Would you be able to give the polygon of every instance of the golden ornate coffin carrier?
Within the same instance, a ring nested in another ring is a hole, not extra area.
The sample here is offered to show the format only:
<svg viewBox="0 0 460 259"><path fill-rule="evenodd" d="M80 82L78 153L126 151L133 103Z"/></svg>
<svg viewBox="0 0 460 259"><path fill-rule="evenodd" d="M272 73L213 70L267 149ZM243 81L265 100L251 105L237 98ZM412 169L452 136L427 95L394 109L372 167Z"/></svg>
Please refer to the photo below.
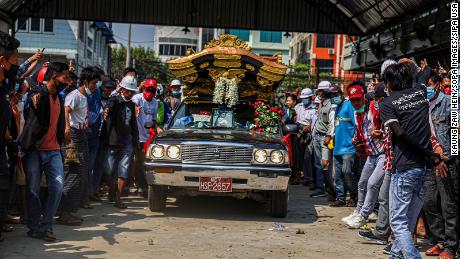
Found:
<svg viewBox="0 0 460 259"><path fill-rule="evenodd" d="M275 90L284 78L287 67L281 63L281 54L278 54L274 57L261 57L252 52L251 49L245 41L238 39L235 35L224 34L206 44L204 50L195 54L191 49L187 50L187 56L169 61L167 62L170 70L176 77L181 79L187 86L184 90L184 96L212 96L216 80L220 77L225 77L231 79L235 79L238 84L238 90L240 98L249 98L253 97L259 99L270 100Z"/></svg>

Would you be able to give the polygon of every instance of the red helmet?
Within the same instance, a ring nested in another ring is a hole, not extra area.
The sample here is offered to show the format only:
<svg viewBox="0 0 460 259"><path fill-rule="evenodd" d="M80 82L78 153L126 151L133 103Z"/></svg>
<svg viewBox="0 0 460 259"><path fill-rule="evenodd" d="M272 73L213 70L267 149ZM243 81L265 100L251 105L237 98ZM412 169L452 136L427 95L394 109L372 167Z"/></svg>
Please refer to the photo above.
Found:
<svg viewBox="0 0 460 259"><path fill-rule="evenodd" d="M157 84L156 80L152 79L149 79L145 81L144 86L146 88L150 87L157 88Z"/></svg>
<svg viewBox="0 0 460 259"><path fill-rule="evenodd" d="M37 77L37 81L40 83L43 83L44 79L47 69L47 67L43 66L45 67L42 67L38 73Z"/></svg>

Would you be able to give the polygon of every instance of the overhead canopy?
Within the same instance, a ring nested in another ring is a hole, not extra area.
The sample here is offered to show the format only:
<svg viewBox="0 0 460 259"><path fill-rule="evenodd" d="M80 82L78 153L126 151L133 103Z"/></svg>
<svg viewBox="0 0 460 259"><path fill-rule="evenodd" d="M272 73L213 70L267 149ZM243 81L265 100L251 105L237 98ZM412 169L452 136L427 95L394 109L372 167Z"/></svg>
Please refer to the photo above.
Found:
<svg viewBox="0 0 460 259"><path fill-rule="evenodd" d="M187 0L59 0L0 0L0 10L12 18L21 17L35 17L113 22L199 27L230 28L300 32L335 33L354 35L363 35L372 33L381 28L389 26L399 22L403 18L445 4L444 0Z"/></svg>

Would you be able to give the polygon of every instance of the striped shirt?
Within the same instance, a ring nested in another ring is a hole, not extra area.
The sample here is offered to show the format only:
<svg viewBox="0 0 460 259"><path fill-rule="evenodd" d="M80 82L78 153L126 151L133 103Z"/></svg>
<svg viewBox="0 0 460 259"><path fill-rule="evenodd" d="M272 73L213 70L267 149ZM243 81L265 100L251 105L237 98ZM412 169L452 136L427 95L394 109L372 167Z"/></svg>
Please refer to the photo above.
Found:
<svg viewBox="0 0 460 259"><path fill-rule="evenodd" d="M355 124L357 125L355 134L354 138L356 142L363 143L366 151L366 155L378 156L384 152L384 139L376 139L372 137L372 132L379 128L374 124L375 119L371 110L360 115L356 110L355 112Z"/></svg>

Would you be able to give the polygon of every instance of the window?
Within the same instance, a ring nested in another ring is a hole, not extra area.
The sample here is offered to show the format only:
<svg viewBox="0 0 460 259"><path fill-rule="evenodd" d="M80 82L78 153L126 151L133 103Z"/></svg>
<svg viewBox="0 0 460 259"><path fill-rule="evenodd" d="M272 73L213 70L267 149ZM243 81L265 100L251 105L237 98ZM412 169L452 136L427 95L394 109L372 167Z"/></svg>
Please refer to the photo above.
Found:
<svg viewBox="0 0 460 259"><path fill-rule="evenodd" d="M92 49L93 47L93 40L92 39L88 37L87 40L87 46Z"/></svg>
<svg viewBox="0 0 460 259"><path fill-rule="evenodd" d="M214 38L214 29L204 28L202 30L202 48L204 48L204 45L209 42Z"/></svg>
<svg viewBox="0 0 460 259"><path fill-rule="evenodd" d="M280 32L262 31L260 33L260 42L266 42L277 43L281 43L282 41L282 33Z"/></svg>
<svg viewBox="0 0 460 259"><path fill-rule="evenodd" d="M28 25L28 19L24 18L18 18L16 27L17 31L27 31Z"/></svg>
<svg viewBox="0 0 460 259"><path fill-rule="evenodd" d="M87 49L86 56L88 59L92 59L92 56L93 54L91 50Z"/></svg>
<svg viewBox="0 0 460 259"><path fill-rule="evenodd" d="M317 34L316 47L319 48L334 48L335 40L335 35L333 34Z"/></svg>
<svg viewBox="0 0 460 259"><path fill-rule="evenodd" d="M54 30L54 21L53 19L45 18L44 21L44 27L43 31L46 32L53 32Z"/></svg>
<svg viewBox="0 0 460 259"><path fill-rule="evenodd" d="M185 56L186 50L190 48L196 51L196 46L184 45L164 44L160 44L159 47L159 55L170 56Z"/></svg>
<svg viewBox="0 0 460 259"><path fill-rule="evenodd" d="M84 42L84 23L83 21L79 21L78 26L78 37L81 42Z"/></svg>
<svg viewBox="0 0 460 259"><path fill-rule="evenodd" d="M40 32L40 18L31 18L30 21L30 31L33 32Z"/></svg>
<svg viewBox="0 0 460 259"><path fill-rule="evenodd" d="M330 59L317 59L316 62L316 66L320 73L321 72L326 72L333 73L333 66L334 60Z"/></svg>
<svg viewBox="0 0 460 259"><path fill-rule="evenodd" d="M237 30L233 29L229 31L229 33L234 35L238 37L240 39L245 41L249 41L249 30Z"/></svg>

